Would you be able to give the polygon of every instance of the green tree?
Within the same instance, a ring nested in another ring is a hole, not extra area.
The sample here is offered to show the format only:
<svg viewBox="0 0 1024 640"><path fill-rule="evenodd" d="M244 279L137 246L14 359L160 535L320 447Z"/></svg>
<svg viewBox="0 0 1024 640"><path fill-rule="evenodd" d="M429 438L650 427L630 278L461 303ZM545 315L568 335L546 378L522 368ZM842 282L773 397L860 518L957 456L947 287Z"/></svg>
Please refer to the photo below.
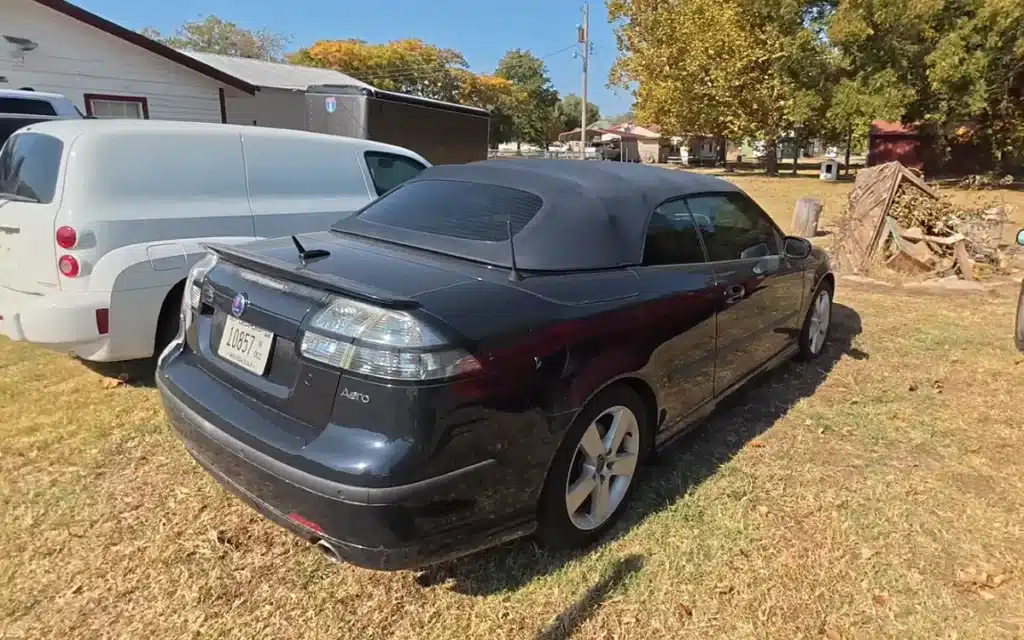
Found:
<svg viewBox="0 0 1024 640"><path fill-rule="evenodd" d="M557 133L561 133L573 130L581 126L582 112L582 99L574 94L568 94L562 98L555 108L555 122ZM588 101L587 108L587 120L588 126L600 119L600 109L593 103Z"/></svg>
<svg viewBox="0 0 1024 640"><path fill-rule="evenodd" d="M145 36L163 43L173 48L237 56L279 62L286 47L290 41L290 37L265 29L247 30L232 22L225 21L213 15L209 15L198 20L186 22L171 35L164 35L152 28L145 28L140 33Z"/></svg>
<svg viewBox="0 0 1024 640"><path fill-rule="evenodd" d="M633 89L636 100L634 108L640 121L661 125L666 132L709 135L734 139L754 138L765 141L768 174L775 174L778 143L784 137L807 138L823 126L832 59L822 34L822 17L828 9L814 0L663 0L655 4L645 0L608 0L609 19L614 23L619 53L610 75L611 83Z"/></svg>
<svg viewBox="0 0 1024 640"><path fill-rule="evenodd" d="M525 92L526 102L517 113L511 114L512 134L517 141L540 145L545 145L548 141L555 107L558 102L558 94L552 84L543 61L528 51L514 49L507 52L498 64L494 75L508 80Z"/></svg>
<svg viewBox="0 0 1024 640"><path fill-rule="evenodd" d="M863 93L859 100L848 99L833 107L833 119L840 120L851 112L859 113L861 127L865 118L901 116L904 122L919 122L935 130L943 142L970 141L989 147L994 158L1010 159L1024 144L1024 6L1019 0L958 0L950 3L931 0L874 0L870 2L839 0L828 26L828 39L841 54L850 94Z"/></svg>

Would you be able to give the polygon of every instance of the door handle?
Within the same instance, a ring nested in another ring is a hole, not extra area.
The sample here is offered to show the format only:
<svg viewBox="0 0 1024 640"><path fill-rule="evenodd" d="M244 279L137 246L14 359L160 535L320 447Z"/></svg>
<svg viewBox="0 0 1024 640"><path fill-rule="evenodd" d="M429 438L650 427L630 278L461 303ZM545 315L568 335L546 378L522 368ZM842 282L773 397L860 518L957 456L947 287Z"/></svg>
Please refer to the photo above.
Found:
<svg viewBox="0 0 1024 640"><path fill-rule="evenodd" d="M734 285L729 287L725 291L725 298L726 304L733 304L743 299L745 292L745 288L740 285Z"/></svg>

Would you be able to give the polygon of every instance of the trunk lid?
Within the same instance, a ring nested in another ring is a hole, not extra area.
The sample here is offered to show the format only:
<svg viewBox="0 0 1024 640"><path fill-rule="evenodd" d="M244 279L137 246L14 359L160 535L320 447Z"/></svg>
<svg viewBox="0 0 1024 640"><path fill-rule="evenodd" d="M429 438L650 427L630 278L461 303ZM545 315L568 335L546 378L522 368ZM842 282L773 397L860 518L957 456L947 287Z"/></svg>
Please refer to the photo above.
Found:
<svg viewBox="0 0 1024 640"><path fill-rule="evenodd" d="M292 237L258 241L235 247L211 247L221 260L205 277L202 294L207 312L198 317L190 339L193 349L202 356L204 369L230 387L319 431L328 423L342 371L299 357L298 341L303 320L333 293L390 308L411 308L417 306L414 295L468 281L470 277L433 265L401 258L398 254L357 241L330 237L336 234L324 233L297 237L306 251L325 250L329 255L302 263ZM265 364L229 359L230 353L222 350L222 340L239 340L244 347L249 337L268 349ZM232 334L241 327L246 335Z"/></svg>
<svg viewBox="0 0 1024 640"><path fill-rule="evenodd" d="M64 143L56 137L29 131L18 132L10 138L0 151L0 286L27 293L44 293L60 289L56 262L55 223L60 206L59 182Z"/></svg>

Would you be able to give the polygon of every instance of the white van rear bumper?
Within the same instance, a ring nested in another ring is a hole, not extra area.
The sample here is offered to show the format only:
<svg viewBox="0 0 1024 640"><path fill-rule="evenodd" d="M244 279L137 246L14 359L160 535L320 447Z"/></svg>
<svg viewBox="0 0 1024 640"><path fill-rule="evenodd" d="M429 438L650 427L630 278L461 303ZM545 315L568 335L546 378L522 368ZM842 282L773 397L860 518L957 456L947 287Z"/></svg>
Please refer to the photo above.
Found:
<svg viewBox="0 0 1024 640"><path fill-rule="evenodd" d="M106 336L99 333L96 310L110 308L110 293L67 293L57 292L46 295L32 295L0 287L0 334L16 341L25 341L61 351L76 351L80 347L105 340Z"/></svg>

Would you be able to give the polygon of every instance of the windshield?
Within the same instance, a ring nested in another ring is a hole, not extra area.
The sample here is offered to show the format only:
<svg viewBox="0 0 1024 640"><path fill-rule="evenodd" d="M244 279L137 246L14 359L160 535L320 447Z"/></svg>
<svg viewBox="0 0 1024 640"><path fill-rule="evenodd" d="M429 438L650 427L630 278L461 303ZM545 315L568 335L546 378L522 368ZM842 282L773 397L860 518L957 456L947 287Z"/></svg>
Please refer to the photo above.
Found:
<svg viewBox="0 0 1024 640"><path fill-rule="evenodd" d="M58 139L48 135L31 132L25 132L12 135L0 150L0 199L5 195L15 196L20 200L47 204L52 202L55 194L64 144Z"/></svg>

